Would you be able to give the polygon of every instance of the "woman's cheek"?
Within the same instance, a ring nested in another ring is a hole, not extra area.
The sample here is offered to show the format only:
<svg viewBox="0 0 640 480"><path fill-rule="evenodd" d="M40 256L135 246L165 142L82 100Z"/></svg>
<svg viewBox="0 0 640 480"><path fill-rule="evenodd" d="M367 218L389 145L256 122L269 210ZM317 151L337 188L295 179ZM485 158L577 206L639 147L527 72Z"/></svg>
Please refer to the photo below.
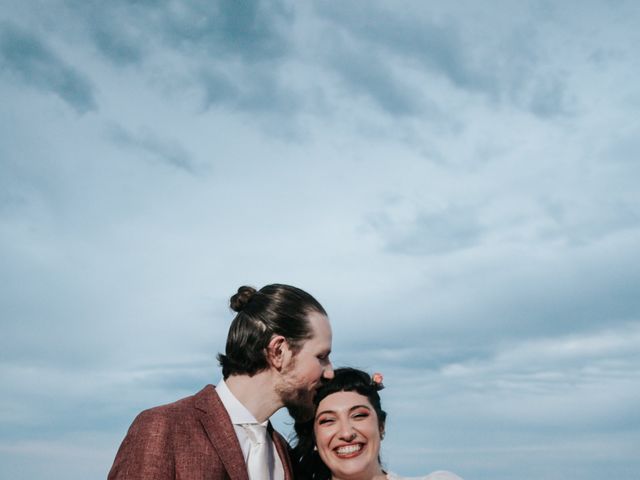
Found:
<svg viewBox="0 0 640 480"><path fill-rule="evenodd" d="M327 450L329 449L329 445L331 437L331 435L327 427L319 429L316 433L316 444L320 455L324 462L326 460Z"/></svg>

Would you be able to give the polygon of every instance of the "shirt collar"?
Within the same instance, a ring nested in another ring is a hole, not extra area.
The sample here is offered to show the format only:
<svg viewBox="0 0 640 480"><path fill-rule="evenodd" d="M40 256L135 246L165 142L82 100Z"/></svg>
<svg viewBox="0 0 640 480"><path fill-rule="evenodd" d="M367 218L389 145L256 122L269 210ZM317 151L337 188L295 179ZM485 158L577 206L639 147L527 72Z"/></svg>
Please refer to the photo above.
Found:
<svg viewBox="0 0 640 480"><path fill-rule="evenodd" d="M231 391L222 379L216 386L216 391L220 399L228 413L234 425L249 424L257 424L259 423L249 410L239 401ZM268 420L262 423L266 426Z"/></svg>

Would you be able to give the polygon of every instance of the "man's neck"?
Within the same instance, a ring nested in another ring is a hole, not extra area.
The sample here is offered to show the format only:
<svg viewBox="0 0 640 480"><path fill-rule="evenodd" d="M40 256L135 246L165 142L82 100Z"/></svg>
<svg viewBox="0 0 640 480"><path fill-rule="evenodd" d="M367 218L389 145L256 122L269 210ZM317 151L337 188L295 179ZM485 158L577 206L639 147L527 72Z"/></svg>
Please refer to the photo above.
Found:
<svg viewBox="0 0 640 480"><path fill-rule="evenodd" d="M225 379L225 383L234 396L251 412L258 422L263 422L269 418L279 409L283 406L282 402L273 387L274 382L269 371L263 371L252 376L244 375L232 375Z"/></svg>

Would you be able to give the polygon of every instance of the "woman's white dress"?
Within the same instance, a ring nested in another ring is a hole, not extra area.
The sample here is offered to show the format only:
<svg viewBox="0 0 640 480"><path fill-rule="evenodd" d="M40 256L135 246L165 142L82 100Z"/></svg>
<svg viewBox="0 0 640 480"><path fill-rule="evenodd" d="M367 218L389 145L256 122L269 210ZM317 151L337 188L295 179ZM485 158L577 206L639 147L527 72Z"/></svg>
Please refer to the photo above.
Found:
<svg viewBox="0 0 640 480"><path fill-rule="evenodd" d="M391 472L387 473L387 479L390 480L463 480L462 478L450 472L446 471L437 471L428 475L419 477L402 477L395 474Z"/></svg>

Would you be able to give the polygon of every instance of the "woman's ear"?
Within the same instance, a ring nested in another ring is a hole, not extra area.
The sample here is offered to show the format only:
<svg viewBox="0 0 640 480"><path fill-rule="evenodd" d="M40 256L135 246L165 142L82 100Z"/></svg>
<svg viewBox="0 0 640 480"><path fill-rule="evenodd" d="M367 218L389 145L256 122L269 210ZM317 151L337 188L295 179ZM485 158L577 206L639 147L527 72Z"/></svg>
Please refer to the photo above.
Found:
<svg viewBox="0 0 640 480"><path fill-rule="evenodd" d="M266 349L266 357L268 364L276 370L280 371L285 363L289 352L289 346L286 338L280 335L274 335L269 342Z"/></svg>
<svg viewBox="0 0 640 480"><path fill-rule="evenodd" d="M380 438L381 440L384 439L385 433L385 426L384 424L379 427L380 434Z"/></svg>

